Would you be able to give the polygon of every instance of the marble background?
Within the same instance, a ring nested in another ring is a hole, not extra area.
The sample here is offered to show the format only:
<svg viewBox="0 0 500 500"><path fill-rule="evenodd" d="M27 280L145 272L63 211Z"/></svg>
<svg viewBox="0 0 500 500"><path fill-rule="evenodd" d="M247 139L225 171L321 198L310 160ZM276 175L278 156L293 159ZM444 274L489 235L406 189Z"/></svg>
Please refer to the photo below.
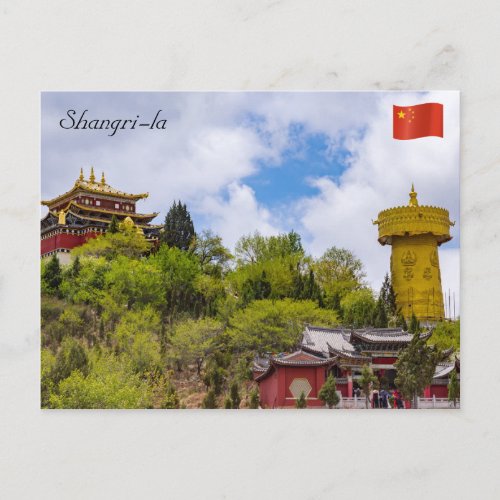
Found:
<svg viewBox="0 0 500 500"><path fill-rule="evenodd" d="M0 497L8 499L41 498L139 498L202 499L290 498L294 499L353 498L498 498L500 483L499 371L498 284L500 277L499 241L500 217L499 91L500 7L499 2L431 1L218 1L109 1L37 2L1 0L0 7L1 118L0 123L0 473ZM39 91L75 89L85 90L372 89L459 89L462 93L461 243L462 247L462 411L379 412L216 412L89 411L43 412L39 410Z"/></svg>

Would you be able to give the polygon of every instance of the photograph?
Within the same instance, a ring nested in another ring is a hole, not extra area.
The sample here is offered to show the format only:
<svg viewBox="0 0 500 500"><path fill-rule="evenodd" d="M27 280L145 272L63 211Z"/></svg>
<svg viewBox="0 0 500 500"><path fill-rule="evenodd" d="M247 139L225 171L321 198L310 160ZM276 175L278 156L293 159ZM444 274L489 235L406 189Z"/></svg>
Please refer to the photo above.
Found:
<svg viewBox="0 0 500 500"><path fill-rule="evenodd" d="M460 93L456 91L275 91L173 92L47 91L41 93L41 203L40 213L41 367L40 408L45 409L287 409L366 410L460 409Z"/></svg>

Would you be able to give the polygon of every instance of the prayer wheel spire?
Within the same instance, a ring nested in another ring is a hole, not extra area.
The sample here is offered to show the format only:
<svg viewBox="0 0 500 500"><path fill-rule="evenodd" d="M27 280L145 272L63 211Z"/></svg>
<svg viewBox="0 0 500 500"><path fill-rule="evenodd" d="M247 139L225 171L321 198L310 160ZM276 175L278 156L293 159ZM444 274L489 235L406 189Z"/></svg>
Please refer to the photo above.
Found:
<svg viewBox="0 0 500 500"><path fill-rule="evenodd" d="M80 169L80 174L78 180L80 181L84 181L84 179L83 168Z"/></svg>
<svg viewBox="0 0 500 500"><path fill-rule="evenodd" d="M417 194L414 189L414 184L412 183L411 191L409 194L410 198L409 202L409 206L414 207L418 207L419 205L418 206Z"/></svg>
<svg viewBox="0 0 500 500"><path fill-rule="evenodd" d="M431 206L419 206L417 199L417 194L412 183L409 204L405 206L390 208L380 212L374 224L378 225L379 235L378 242L383 245L392 245L390 265L392 284L396 297L397 306L406 319L410 319L413 314L423 323L432 324L444 318L444 307L438 251L438 247L451 239L449 228L455 224L449 218L449 211L443 208Z"/></svg>
<svg viewBox="0 0 500 500"><path fill-rule="evenodd" d="M95 176L93 167L91 167L91 171L90 175L89 180L91 183L95 183Z"/></svg>
<svg viewBox="0 0 500 500"><path fill-rule="evenodd" d="M102 172L101 183L103 185L107 184L106 183L105 176L104 172Z"/></svg>

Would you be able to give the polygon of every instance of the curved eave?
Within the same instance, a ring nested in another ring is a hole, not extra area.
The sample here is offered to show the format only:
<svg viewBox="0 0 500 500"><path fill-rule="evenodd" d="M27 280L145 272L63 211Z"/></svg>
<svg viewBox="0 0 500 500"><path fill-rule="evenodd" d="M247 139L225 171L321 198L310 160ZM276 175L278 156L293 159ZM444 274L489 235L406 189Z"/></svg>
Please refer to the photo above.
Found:
<svg viewBox="0 0 500 500"><path fill-rule="evenodd" d="M351 342L353 337L362 342L373 345L388 344L401 344L405 345L409 343L412 339L403 339L397 338L391 339L391 337L381 337L378 339L372 339L368 338L361 334L355 331L351 331Z"/></svg>
<svg viewBox="0 0 500 500"><path fill-rule="evenodd" d="M124 218L129 216L132 220L137 219L152 219L156 217L159 213L159 212L148 214L139 214L130 212L126 212L113 210L103 209L96 207L91 207L79 204L74 201L71 201L64 210L67 211L73 206L80 210L84 212L93 212L109 214L119 216Z"/></svg>
<svg viewBox="0 0 500 500"><path fill-rule="evenodd" d="M93 183L97 186L101 186L101 189L94 189L88 186L82 185L78 180L73 187L73 188L61 195L49 200L42 200L40 204L47 206L53 205L64 200L67 197L79 190L96 195L104 195L135 200L143 199L148 197L149 193L132 194L118 191L106 184L105 187L110 189L104 189L100 183Z"/></svg>

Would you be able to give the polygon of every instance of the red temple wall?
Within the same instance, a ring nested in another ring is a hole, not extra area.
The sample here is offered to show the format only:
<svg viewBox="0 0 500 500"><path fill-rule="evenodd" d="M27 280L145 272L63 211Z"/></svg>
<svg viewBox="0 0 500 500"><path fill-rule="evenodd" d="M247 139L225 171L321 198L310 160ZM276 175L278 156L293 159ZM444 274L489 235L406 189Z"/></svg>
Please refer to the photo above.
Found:
<svg viewBox="0 0 500 500"><path fill-rule="evenodd" d="M263 408L274 408L277 402L278 382L278 375L275 370L274 373L259 382L259 391L260 403Z"/></svg>
<svg viewBox="0 0 500 500"><path fill-rule="evenodd" d="M392 364L396 362L398 358L394 357L373 357L372 360L372 364Z"/></svg>
<svg viewBox="0 0 500 500"><path fill-rule="evenodd" d="M65 249L70 250L75 247L80 246L90 239L98 236L98 234L94 232L88 232L84 234L79 234L59 233L45 239L41 239L41 255L60 249Z"/></svg>
<svg viewBox="0 0 500 500"><path fill-rule="evenodd" d="M348 392L348 384L339 384L337 383L336 385L337 391L340 391L343 398L344 397L349 397Z"/></svg>

